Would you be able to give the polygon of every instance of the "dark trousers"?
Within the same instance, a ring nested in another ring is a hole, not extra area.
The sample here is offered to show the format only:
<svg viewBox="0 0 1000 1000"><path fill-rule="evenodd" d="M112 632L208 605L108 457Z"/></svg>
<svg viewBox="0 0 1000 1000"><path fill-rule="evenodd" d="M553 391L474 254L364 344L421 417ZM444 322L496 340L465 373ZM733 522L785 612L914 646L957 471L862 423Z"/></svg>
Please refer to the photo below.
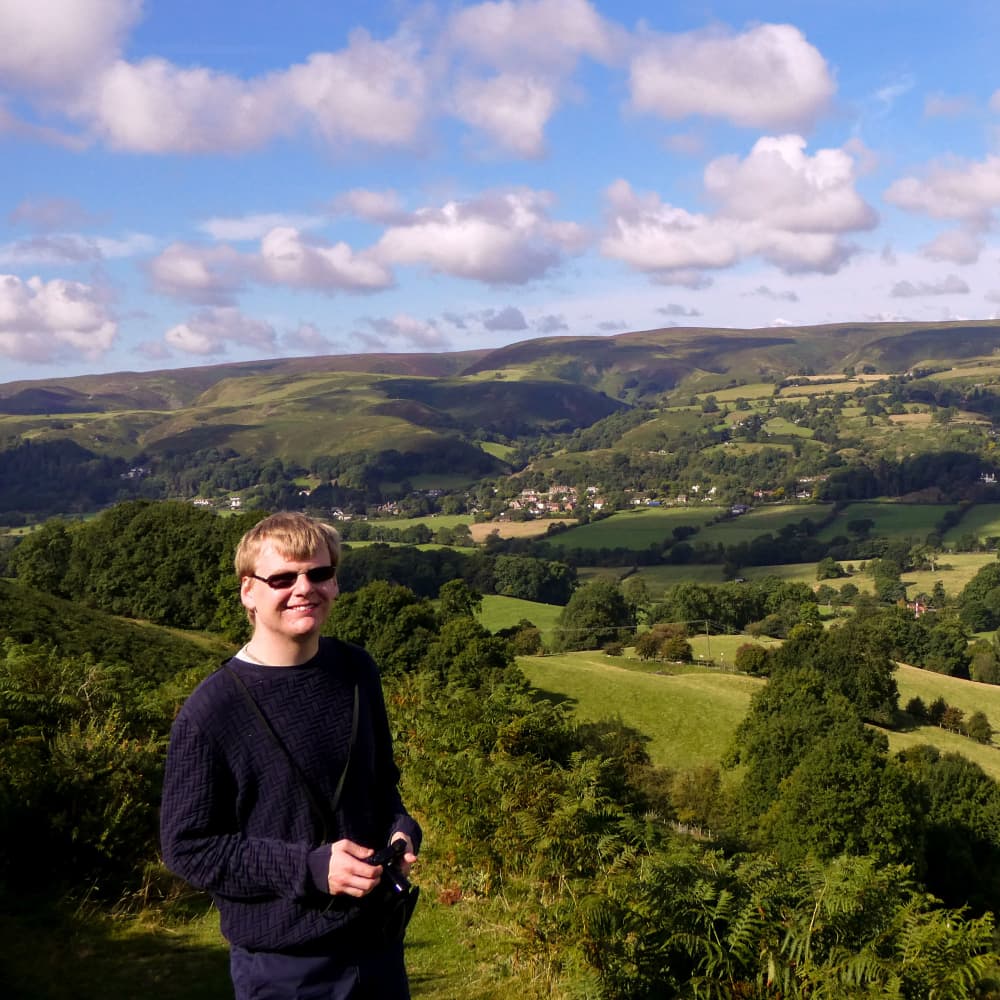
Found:
<svg viewBox="0 0 1000 1000"><path fill-rule="evenodd" d="M251 952L234 945L231 949L230 965L236 1000L409 1000L410 994L404 965L402 944L397 944L384 951L346 958L342 956L301 956L270 952Z"/></svg>

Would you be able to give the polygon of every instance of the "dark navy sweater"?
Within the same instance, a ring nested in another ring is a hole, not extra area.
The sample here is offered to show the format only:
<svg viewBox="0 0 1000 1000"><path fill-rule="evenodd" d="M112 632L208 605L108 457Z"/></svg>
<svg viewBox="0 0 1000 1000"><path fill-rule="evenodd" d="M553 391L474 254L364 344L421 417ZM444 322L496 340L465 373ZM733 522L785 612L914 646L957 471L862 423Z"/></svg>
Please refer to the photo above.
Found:
<svg viewBox="0 0 1000 1000"><path fill-rule="evenodd" d="M231 943L253 950L335 950L339 931L355 920L363 904L350 897L328 895L326 876L333 841L346 838L374 849L385 845L397 830L407 834L419 850L421 830L402 805L380 680L376 666L364 649L325 637L315 658L297 667L265 667L234 658L228 664L244 681L255 702L317 794L330 804L347 758L356 682L359 690L359 717L357 735L335 820L337 828L323 840L323 822L285 754L275 744L235 679L221 668L199 685L180 711L171 731L161 809L161 842L166 865L195 886L210 891L220 912L222 932Z"/></svg>

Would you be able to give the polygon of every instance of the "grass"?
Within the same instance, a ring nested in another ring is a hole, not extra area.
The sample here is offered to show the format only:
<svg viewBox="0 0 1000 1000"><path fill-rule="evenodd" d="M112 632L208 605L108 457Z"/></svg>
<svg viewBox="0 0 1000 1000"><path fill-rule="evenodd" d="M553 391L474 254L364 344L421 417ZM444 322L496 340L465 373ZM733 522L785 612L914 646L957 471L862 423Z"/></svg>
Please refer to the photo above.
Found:
<svg viewBox="0 0 1000 1000"><path fill-rule="evenodd" d="M725 509L719 506L700 505L690 507L648 508L632 511L618 512L606 518L573 528L557 537L552 544L568 547L597 550L603 548L623 548L641 551L653 544L662 545L676 527L684 525L700 527L719 515Z"/></svg>
<svg viewBox="0 0 1000 1000"><path fill-rule="evenodd" d="M616 717L648 737L647 749L654 764L672 768L690 768L706 762L717 763L728 749L736 728L746 713L751 695L763 682L746 676L698 669L669 675L638 669L638 661L633 661L630 670L623 658L612 659L597 651L538 657L521 657L518 661L531 683L539 690L561 701L569 701L582 721L596 721Z"/></svg>
<svg viewBox="0 0 1000 1000"><path fill-rule="evenodd" d="M981 541L987 537L994 536L1000 537L1000 504L977 504L966 513L958 525L948 531L944 537L945 544L951 543L966 534L971 534Z"/></svg>
<svg viewBox="0 0 1000 1000"><path fill-rule="evenodd" d="M906 504L890 502L862 502L850 504L840 512L834 520L821 531L819 536L821 540L829 540L839 535L847 537L851 535L847 528L848 521L868 518L875 523L870 532L874 536L881 536L896 540L911 538L922 542L926 536L935 530L935 525L947 511L955 509L955 505Z"/></svg>
<svg viewBox="0 0 1000 1000"><path fill-rule="evenodd" d="M495 532L500 538L513 538L536 537L546 534L550 525L554 523L576 524L576 518L539 518L534 520L522 521L491 521L475 523L470 525L470 532L474 541L483 542L491 534Z"/></svg>
<svg viewBox="0 0 1000 1000"><path fill-rule="evenodd" d="M461 524L469 525L473 524L473 516L465 514L457 515L432 514L424 516L407 518L401 517L385 518L368 521L373 530L383 527L403 530L419 525L426 525L433 530L444 528L451 529Z"/></svg>
<svg viewBox="0 0 1000 1000"><path fill-rule="evenodd" d="M555 627L557 619L563 610L561 606L536 602L498 595L486 595L483 599L483 603L479 621L492 632L517 625L520 620L528 619L543 632L543 641L548 641Z"/></svg>
<svg viewBox="0 0 1000 1000"><path fill-rule="evenodd" d="M955 596L963 589L983 566L996 562L997 555L994 551L983 553L949 553L944 555L937 571L916 571L904 573L901 580L907 586L907 594L911 599L919 593L930 594L936 581L941 580L947 594Z"/></svg>
<svg viewBox="0 0 1000 1000"><path fill-rule="evenodd" d="M714 545L718 543L728 546L750 541L766 533L776 535L785 525L796 524L804 519L818 521L825 517L830 509L830 504L786 504L766 505L752 509L749 513L711 525L701 531L695 540Z"/></svg>

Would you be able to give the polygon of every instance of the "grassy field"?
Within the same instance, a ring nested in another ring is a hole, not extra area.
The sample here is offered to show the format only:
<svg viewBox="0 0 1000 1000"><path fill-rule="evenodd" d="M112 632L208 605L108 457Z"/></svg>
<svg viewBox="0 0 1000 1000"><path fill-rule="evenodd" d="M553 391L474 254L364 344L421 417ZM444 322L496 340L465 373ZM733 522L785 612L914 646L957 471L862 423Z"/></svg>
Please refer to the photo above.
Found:
<svg viewBox="0 0 1000 1000"><path fill-rule="evenodd" d="M860 519L869 519L875 522L870 534L895 539L911 538L922 542L927 535L935 530L935 525L947 511L955 509L955 505L922 505L885 502L860 502L848 505L820 534L821 540L829 540L838 535L850 536L847 526L848 522Z"/></svg>
<svg viewBox="0 0 1000 1000"><path fill-rule="evenodd" d="M535 520L525 521L492 521L470 524L470 532L474 541L481 543L491 534L495 532L502 538L515 538L536 537L545 535L550 525L554 523L576 524L576 518L540 518Z"/></svg>
<svg viewBox="0 0 1000 1000"><path fill-rule="evenodd" d="M993 536L1000 537L1000 504L977 504L968 511L959 523L945 534L944 539L946 545L967 534L972 534L981 541L987 537Z"/></svg>
<svg viewBox="0 0 1000 1000"><path fill-rule="evenodd" d="M688 507L650 508L615 513L610 517L576 527L558 536L553 543L567 547L589 549L614 548L644 549L653 544L661 544L670 537L673 529L681 525L702 526L722 512L724 508L708 504Z"/></svg>
<svg viewBox="0 0 1000 1000"><path fill-rule="evenodd" d="M820 520L826 516L830 509L829 504L777 504L758 507L741 516L705 527L697 536L697 540L713 545L721 543L725 546L735 545L755 538L767 533L775 535L788 524L794 524L804 519Z"/></svg>
<svg viewBox="0 0 1000 1000"><path fill-rule="evenodd" d="M543 632L543 641L549 640L555 627L557 618L564 608L560 606L547 604L498 595L484 595L479 621L492 632L516 625L521 619L527 619L534 623Z"/></svg>
<svg viewBox="0 0 1000 1000"><path fill-rule="evenodd" d="M935 582L940 580L945 588L947 594L954 596L958 594L983 566L997 561L997 555L994 551L983 553L946 553L941 560L941 564L936 571L917 571L905 573L901 580L906 586L908 595L911 599L919 593L931 593ZM860 586L860 577L853 580Z"/></svg>
<svg viewBox="0 0 1000 1000"><path fill-rule="evenodd" d="M456 515L433 514L425 516L408 518L400 517L378 519L369 522L373 530L381 526L401 530L418 525L424 524L433 530L446 527L453 528L461 524L472 526L474 516L466 514Z"/></svg>
<svg viewBox="0 0 1000 1000"><path fill-rule="evenodd" d="M644 734L649 740L647 748L654 763L670 768L689 768L705 762L718 762L729 746L736 727L746 712L751 695L764 682L750 677L707 670L696 670L669 675L628 668L622 658L610 658L597 651L540 657L519 657L519 663L534 687L561 700L568 700L582 720L593 721L615 717Z"/></svg>

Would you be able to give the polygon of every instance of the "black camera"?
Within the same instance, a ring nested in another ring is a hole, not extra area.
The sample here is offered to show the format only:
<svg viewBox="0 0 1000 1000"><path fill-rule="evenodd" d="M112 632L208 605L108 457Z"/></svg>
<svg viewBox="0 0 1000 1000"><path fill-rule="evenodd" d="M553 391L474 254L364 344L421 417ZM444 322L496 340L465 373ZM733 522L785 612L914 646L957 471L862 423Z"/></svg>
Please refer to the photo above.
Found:
<svg viewBox="0 0 1000 1000"><path fill-rule="evenodd" d="M375 853L366 861L373 866L383 866L382 879L387 880L395 892L404 893L409 892L410 884L408 880L399 869L398 865L406 852L407 846L405 840L400 839Z"/></svg>

